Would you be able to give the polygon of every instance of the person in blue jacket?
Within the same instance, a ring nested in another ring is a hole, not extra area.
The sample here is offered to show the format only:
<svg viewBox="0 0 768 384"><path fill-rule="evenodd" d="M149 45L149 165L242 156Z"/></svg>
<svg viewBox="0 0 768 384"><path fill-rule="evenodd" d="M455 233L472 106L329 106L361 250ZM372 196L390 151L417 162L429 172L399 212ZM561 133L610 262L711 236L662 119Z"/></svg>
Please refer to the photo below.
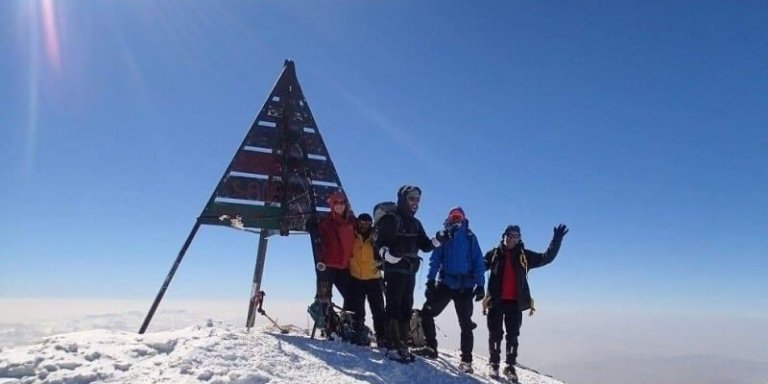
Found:
<svg viewBox="0 0 768 384"><path fill-rule="evenodd" d="M445 228L439 236L447 240L432 252L429 262L429 269L425 295L426 300L420 313L427 346L419 354L429 358L437 358L437 344L434 318L445 309L449 302L453 301L458 318L461 331L461 362L458 368L465 372L472 372L473 329L477 326L472 322L473 300L480 301L484 298L485 268L482 252L476 237L468 227L468 222L462 207L451 209L444 223Z"/></svg>

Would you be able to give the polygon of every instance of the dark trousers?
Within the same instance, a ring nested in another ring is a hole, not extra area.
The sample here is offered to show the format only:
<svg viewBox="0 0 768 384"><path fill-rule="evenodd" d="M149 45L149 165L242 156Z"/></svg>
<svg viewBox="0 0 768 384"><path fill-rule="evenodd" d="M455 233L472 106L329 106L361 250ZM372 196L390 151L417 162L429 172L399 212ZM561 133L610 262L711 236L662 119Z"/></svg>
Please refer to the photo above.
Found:
<svg viewBox="0 0 768 384"><path fill-rule="evenodd" d="M415 275L410 273L390 272L385 272L386 294L385 292L386 304L385 310L387 325L387 344L388 348L406 348L407 344L413 307L413 294L415 286Z"/></svg>
<svg viewBox="0 0 768 384"><path fill-rule="evenodd" d="M519 309L517 301L505 300L501 300L500 304L496 304L488 309L487 320L489 335L489 346L490 364L498 366L500 361L501 341L504 334L502 327L506 328L506 364L511 365L515 365L518 352L518 338L522 321L522 313Z"/></svg>
<svg viewBox="0 0 768 384"><path fill-rule="evenodd" d="M473 330L476 325L472 322L471 318L473 310L473 290L468 288L461 290L453 290L442 284L436 287L434 294L425 302L421 312L421 317L422 325L427 345L437 351L436 329L434 321L434 317L438 316L446 307L452 300L458 317L461 332L460 344L461 348L461 358L463 362L472 362L473 338Z"/></svg>
<svg viewBox="0 0 768 384"><path fill-rule="evenodd" d="M382 340L385 338L385 323L384 300L382 285L382 279L361 280L351 277L351 287L350 292L354 301L353 307L355 324L361 329L365 321L366 312L365 307L366 298L372 314L374 329L377 339Z"/></svg>
<svg viewBox="0 0 768 384"><path fill-rule="evenodd" d="M328 267L323 271L317 271L317 294L316 298L320 300L330 302L332 297L332 287L335 286L341 295L343 300L343 308L346 310L353 311L353 300L351 300L351 277L348 269L340 269Z"/></svg>
<svg viewBox="0 0 768 384"><path fill-rule="evenodd" d="M389 272L385 273L386 293L386 306L385 311L388 319L395 319L401 321L410 321L413 305L413 294L415 286L415 275L409 273Z"/></svg>

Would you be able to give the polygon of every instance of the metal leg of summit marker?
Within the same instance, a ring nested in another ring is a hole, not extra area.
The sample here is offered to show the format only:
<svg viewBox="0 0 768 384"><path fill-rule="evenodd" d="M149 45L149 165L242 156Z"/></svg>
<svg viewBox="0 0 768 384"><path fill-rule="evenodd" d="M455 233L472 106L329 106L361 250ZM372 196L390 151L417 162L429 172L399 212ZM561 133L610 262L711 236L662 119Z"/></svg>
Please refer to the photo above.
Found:
<svg viewBox="0 0 768 384"><path fill-rule="evenodd" d="M251 329L254 325L256 309L261 296L259 294L262 279L265 261L267 245L268 243L268 230L262 229L260 233L257 254L257 259L253 278L252 289L249 304L246 324L246 328Z"/></svg>
<svg viewBox="0 0 768 384"><path fill-rule="evenodd" d="M139 331L139 334L144 334L154 314L168 287L186 252L190 244L201 224L197 221L187 238L178 255L174 263L166 277L163 284L154 301Z"/></svg>

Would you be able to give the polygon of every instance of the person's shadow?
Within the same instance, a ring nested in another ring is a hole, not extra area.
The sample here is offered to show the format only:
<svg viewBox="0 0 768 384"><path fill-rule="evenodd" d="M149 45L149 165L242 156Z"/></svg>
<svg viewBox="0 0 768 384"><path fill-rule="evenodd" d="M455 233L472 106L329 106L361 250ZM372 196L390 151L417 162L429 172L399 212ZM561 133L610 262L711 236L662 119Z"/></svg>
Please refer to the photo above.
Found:
<svg viewBox="0 0 768 384"><path fill-rule="evenodd" d="M305 336L286 334L271 334L281 342L289 344L316 357L326 363L329 368L337 370L354 379L373 384L388 383L489 383L493 381L461 372L452 364L453 357L442 355L436 360L429 360L416 357L416 361L406 364L391 360L385 356L383 351L369 347L356 346L345 342L311 339ZM291 352L282 351L287 354Z"/></svg>

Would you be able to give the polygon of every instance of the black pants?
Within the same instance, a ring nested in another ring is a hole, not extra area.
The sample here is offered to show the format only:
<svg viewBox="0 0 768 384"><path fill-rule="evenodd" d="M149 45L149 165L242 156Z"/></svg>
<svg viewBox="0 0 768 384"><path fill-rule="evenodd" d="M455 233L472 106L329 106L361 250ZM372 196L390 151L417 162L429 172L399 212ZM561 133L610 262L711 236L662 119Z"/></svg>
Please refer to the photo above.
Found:
<svg viewBox="0 0 768 384"><path fill-rule="evenodd" d="M519 310L517 301L503 300L499 303L489 308L487 316L487 321L489 333L489 346L490 364L498 366L500 361L501 341L504 334L502 327L506 328L506 364L511 365L515 365L518 352L518 338L522 321L522 311Z"/></svg>
<svg viewBox="0 0 768 384"><path fill-rule="evenodd" d="M343 300L343 308L346 310L353 311L353 301L351 298L351 277L348 269L340 269L328 267L323 271L317 271L317 294L316 298L322 301L326 299L330 302L332 295L332 287L335 286L341 295Z"/></svg>
<svg viewBox="0 0 768 384"><path fill-rule="evenodd" d="M403 321L410 321L413 305L413 294L415 286L415 275L410 273L390 272L385 273L386 293L386 306L385 311L388 319Z"/></svg>
<svg viewBox="0 0 768 384"><path fill-rule="evenodd" d="M355 324L361 328L365 321L366 312L365 309L366 298L372 314L374 329L377 339L382 340L385 338L385 325L384 298L382 290L382 279L361 280L351 277L352 282L350 292L354 300L353 307Z"/></svg>
<svg viewBox="0 0 768 384"><path fill-rule="evenodd" d="M385 292L386 304L385 310L387 326L387 347L399 349L407 346L408 335L410 327L410 319L412 315L413 307L413 294L415 286L415 274L398 272L385 272L386 294Z"/></svg>
<svg viewBox="0 0 768 384"><path fill-rule="evenodd" d="M434 317L438 316L446 307L449 302L453 301L458 318L461 334L460 342L461 350L461 358L463 362L472 362L473 338L473 330L476 326L471 319L473 308L473 290L469 288L461 290L453 290L445 285L441 284L436 287L432 297L425 302L421 312L421 319L427 346L437 350L436 329L434 321Z"/></svg>

